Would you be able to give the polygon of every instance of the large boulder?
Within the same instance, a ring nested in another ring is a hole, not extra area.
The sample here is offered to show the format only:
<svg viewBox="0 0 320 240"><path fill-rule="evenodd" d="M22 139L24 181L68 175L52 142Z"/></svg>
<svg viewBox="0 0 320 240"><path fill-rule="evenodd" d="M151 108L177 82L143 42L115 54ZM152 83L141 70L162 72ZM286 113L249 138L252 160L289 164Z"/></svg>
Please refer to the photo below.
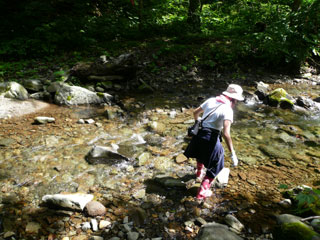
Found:
<svg viewBox="0 0 320 240"><path fill-rule="evenodd" d="M43 90L43 84L41 80L37 79L27 79L22 82L24 83L22 83L25 88L29 90L34 92L38 92Z"/></svg>
<svg viewBox="0 0 320 240"><path fill-rule="evenodd" d="M269 85L264 83L260 81L260 82L257 83L257 89L255 93L257 96L259 100L263 100L267 97L269 89Z"/></svg>
<svg viewBox="0 0 320 240"><path fill-rule="evenodd" d="M294 105L294 99L282 88L277 88L270 93L267 98L268 100L268 104L272 106L279 106L282 108L287 108L292 109Z"/></svg>
<svg viewBox="0 0 320 240"><path fill-rule="evenodd" d="M302 219L301 218L293 215L287 214L284 214L277 216L277 220L278 224L275 228L273 232L274 239L277 240L288 240L286 239L295 240L312 240L319 239L320 235L316 232L314 231L312 227L300 221Z"/></svg>
<svg viewBox="0 0 320 240"><path fill-rule="evenodd" d="M88 63L81 62L72 67L70 72L71 76L74 76L82 80L92 81L96 82L115 81L131 80L136 74L137 68L136 64L137 62L135 58L134 54L122 54L116 58L107 60L105 56L102 56L94 62Z"/></svg>
<svg viewBox="0 0 320 240"><path fill-rule="evenodd" d="M4 82L0 83L0 94L3 94L4 96L4 97L16 99L23 100L25 100L29 98L29 96L28 92L23 86L16 82Z"/></svg>
<svg viewBox="0 0 320 240"><path fill-rule="evenodd" d="M94 104L111 103L111 102L113 98L110 94L104 93L99 93L93 92L85 88L84 88L77 86L70 86L66 84L58 83L56 83L49 86L48 91L52 92L56 91L55 92L54 102L59 105L75 105Z"/></svg>
<svg viewBox="0 0 320 240"><path fill-rule="evenodd" d="M222 224L216 223L211 223L203 225L196 239L199 240L241 240L244 239L229 230L228 226Z"/></svg>

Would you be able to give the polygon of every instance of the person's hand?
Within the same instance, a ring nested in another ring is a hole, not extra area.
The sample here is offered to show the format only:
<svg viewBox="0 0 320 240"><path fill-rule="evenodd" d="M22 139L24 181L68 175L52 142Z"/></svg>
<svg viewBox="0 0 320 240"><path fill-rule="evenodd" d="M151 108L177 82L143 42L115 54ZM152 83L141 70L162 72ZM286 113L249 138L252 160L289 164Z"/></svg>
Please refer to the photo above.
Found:
<svg viewBox="0 0 320 240"><path fill-rule="evenodd" d="M233 163L233 165L231 166L236 167L238 164L238 159L236 155L235 151L232 151L231 155L231 159Z"/></svg>

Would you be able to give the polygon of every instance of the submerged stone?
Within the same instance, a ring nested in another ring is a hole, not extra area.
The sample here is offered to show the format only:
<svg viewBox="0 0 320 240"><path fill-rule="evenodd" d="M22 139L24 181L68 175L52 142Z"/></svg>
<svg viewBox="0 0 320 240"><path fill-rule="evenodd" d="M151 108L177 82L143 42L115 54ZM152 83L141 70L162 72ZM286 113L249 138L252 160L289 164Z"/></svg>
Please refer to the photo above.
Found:
<svg viewBox="0 0 320 240"><path fill-rule="evenodd" d="M243 238L230 231L226 225L224 225L217 223L210 223L205 225L201 228L201 229L197 237L198 240L242 240Z"/></svg>
<svg viewBox="0 0 320 240"><path fill-rule="evenodd" d="M101 146L94 146L90 151L85 157L86 161L91 164L111 164L118 163L122 161L128 161L130 160L126 157L114 151L110 148Z"/></svg>

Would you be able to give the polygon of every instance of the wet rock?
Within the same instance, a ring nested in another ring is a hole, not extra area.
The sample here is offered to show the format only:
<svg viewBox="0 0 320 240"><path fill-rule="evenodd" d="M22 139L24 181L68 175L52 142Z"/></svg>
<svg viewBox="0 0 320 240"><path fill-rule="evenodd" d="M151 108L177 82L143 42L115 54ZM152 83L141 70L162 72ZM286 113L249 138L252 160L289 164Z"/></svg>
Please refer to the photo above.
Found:
<svg viewBox="0 0 320 240"><path fill-rule="evenodd" d="M167 172L165 171L171 167L173 163L172 163L171 159L170 159L166 157L158 157L154 159L154 165L155 169L156 169L162 172Z"/></svg>
<svg viewBox="0 0 320 240"><path fill-rule="evenodd" d="M259 100L262 100L266 98L268 94L269 89L269 85L264 83L260 81L260 82L257 83L257 87L256 87L257 89L255 93L258 96Z"/></svg>
<svg viewBox="0 0 320 240"><path fill-rule="evenodd" d="M118 163L122 161L128 161L130 160L126 157L116 152L112 149L108 147L98 146L94 146L90 151L85 157L88 163L93 164L111 164Z"/></svg>
<svg viewBox="0 0 320 240"><path fill-rule="evenodd" d="M88 215L92 217L97 216L101 216L105 215L106 211L106 209L104 205L99 202L95 201L91 201L85 205L85 210Z"/></svg>
<svg viewBox="0 0 320 240"><path fill-rule="evenodd" d="M261 145L257 148L260 150L265 154L270 157L276 158L287 159L291 159L291 157L284 149L276 148L275 146L269 145Z"/></svg>
<svg viewBox="0 0 320 240"><path fill-rule="evenodd" d="M155 177L155 181L159 183L165 187L170 188L174 187L179 188L186 188L186 185L182 180L174 178L167 176L162 176L160 175Z"/></svg>
<svg viewBox="0 0 320 240"><path fill-rule="evenodd" d="M164 140L163 139L163 138L158 135L153 134L149 134L145 136L145 141L146 141L148 145L155 146L161 146Z"/></svg>
<svg viewBox="0 0 320 240"><path fill-rule="evenodd" d="M143 209L139 207L136 207L129 210L129 215L135 225L135 226L139 226L143 225L146 221L148 216L146 211Z"/></svg>
<svg viewBox="0 0 320 240"><path fill-rule="evenodd" d="M240 232L244 229L244 225L234 216L230 214L229 214L227 215L226 215L225 219L224 219L227 224L238 232Z"/></svg>
<svg viewBox="0 0 320 240"><path fill-rule="evenodd" d="M188 158L183 154L179 154L178 156L177 154L175 161L176 159L176 163L182 163L188 160Z"/></svg>
<svg viewBox="0 0 320 240"><path fill-rule="evenodd" d="M51 117L39 116L34 119L34 123L38 124L42 124L51 123L55 122L55 118Z"/></svg>
<svg viewBox="0 0 320 240"><path fill-rule="evenodd" d="M152 121L149 125L149 128L156 133L161 134L159 135L163 135L166 130L166 125L160 122L153 121L153 123Z"/></svg>
<svg viewBox="0 0 320 240"><path fill-rule="evenodd" d="M137 240L139 237L139 233L137 232L128 232L127 235L127 239L130 240Z"/></svg>
<svg viewBox="0 0 320 240"><path fill-rule="evenodd" d="M16 142L14 139L8 138L1 138L0 141L0 147L7 147Z"/></svg>
<svg viewBox="0 0 320 240"><path fill-rule="evenodd" d="M243 238L228 230L228 226L217 223L208 223L201 228L199 233L197 237L198 240L242 240Z"/></svg>
<svg viewBox="0 0 320 240"><path fill-rule="evenodd" d="M249 165L255 165L257 162L257 158L255 157L248 156L244 157L241 157L241 161Z"/></svg>
<svg viewBox="0 0 320 240"><path fill-rule="evenodd" d="M52 205L60 207L65 208L76 210L83 210L87 203L89 202L93 199L93 195L89 194L76 193L72 194L63 194L45 195L42 199L42 201L50 206Z"/></svg>
<svg viewBox="0 0 320 240"><path fill-rule="evenodd" d="M277 138L286 143L292 143L296 142L296 138L292 136L291 137L288 133L284 132L281 132L278 136Z"/></svg>
<svg viewBox="0 0 320 240"><path fill-rule="evenodd" d="M271 106L275 106L275 107L279 105L283 108L287 108L292 109L294 105L294 99L282 88L278 88L274 90L268 95L268 104Z"/></svg>
<svg viewBox="0 0 320 240"><path fill-rule="evenodd" d="M139 190L134 192L134 194L132 196L136 199L141 199L145 198L146 192L146 190L145 189L141 189Z"/></svg>
<svg viewBox="0 0 320 240"><path fill-rule="evenodd" d="M148 164L150 163L149 159L151 158L151 154L149 152L145 152L141 154L140 154L138 158L138 164L139 166L143 166Z"/></svg>
<svg viewBox="0 0 320 240"><path fill-rule="evenodd" d="M28 222L27 226L26 227L25 231L30 234L37 234L40 229L41 229L41 225L39 223L35 222Z"/></svg>

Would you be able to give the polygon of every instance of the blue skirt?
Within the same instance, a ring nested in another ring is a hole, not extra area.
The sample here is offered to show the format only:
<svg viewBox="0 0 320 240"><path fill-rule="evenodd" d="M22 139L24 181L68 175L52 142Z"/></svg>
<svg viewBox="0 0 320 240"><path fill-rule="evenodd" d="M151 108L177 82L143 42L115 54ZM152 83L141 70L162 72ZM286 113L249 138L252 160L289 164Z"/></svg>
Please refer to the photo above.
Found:
<svg viewBox="0 0 320 240"><path fill-rule="evenodd" d="M198 135L194 136L188 146L184 153L185 156L189 158L196 158L198 162L202 163L207 169L206 175L211 178L213 178L223 169L224 165L224 150L220 140L220 132L209 128L204 128L198 131Z"/></svg>

